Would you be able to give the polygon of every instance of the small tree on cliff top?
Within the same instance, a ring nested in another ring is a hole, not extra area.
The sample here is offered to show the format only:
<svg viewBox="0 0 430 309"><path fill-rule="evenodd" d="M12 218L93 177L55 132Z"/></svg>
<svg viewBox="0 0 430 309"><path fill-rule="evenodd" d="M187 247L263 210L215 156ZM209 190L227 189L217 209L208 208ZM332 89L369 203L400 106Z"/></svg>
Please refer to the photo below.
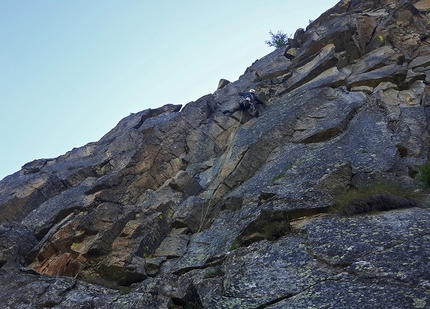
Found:
<svg viewBox="0 0 430 309"><path fill-rule="evenodd" d="M272 31L269 31L271 38L270 40L266 40L265 42L268 46L278 48L280 48L286 45L287 45L289 36L282 31L278 31L275 35Z"/></svg>

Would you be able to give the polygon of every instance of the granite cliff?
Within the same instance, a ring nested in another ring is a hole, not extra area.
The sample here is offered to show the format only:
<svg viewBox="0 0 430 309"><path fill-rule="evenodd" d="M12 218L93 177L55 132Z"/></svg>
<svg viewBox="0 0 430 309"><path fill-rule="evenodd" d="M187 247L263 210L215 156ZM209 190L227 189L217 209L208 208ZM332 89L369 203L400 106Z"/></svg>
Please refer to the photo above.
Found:
<svg viewBox="0 0 430 309"><path fill-rule="evenodd" d="M76 148L57 158L34 160L0 182L0 308L330 308L430 308L430 219L428 182L423 180L429 159L430 81L430 0L342 0L303 29L298 29L287 45L256 61L234 83L222 79L216 91L183 106L171 104L131 114L98 141ZM252 118L243 110L226 117L221 111L238 102L237 92L255 88L258 96L266 102L258 118ZM340 197L372 187L374 192L354 200L338 211Z"/></svg>

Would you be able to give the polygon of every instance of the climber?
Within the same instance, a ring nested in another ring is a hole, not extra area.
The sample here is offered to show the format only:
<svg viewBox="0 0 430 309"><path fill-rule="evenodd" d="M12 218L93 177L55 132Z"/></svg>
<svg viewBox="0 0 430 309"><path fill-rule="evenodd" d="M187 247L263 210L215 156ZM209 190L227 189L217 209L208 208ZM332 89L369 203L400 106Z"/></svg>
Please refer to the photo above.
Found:
<svg viewBox="0 0 430 309"><path fill-rule="evenodd" d="M223 111L224 115L231 114L236 111L241 109L244 110L248 110L249 114L253 117L258 117L259 115L259 111L257 107L257 104L264 104L264 102L259 99L255 94L255 89L251 89L247 92L239 92L238 94L242 96L243 97L241 101L235 106L227 110Z"/></svg>

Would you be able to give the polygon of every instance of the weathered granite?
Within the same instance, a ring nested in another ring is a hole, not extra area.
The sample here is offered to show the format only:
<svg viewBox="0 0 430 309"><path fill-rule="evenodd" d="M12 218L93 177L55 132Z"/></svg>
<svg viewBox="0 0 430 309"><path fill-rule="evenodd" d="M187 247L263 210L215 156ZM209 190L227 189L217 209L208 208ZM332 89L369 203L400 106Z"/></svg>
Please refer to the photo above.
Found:
<svg viewBox="0 0 430 309"><path fill-rule="evenodd" d="M284 48L278 49L251 64L237 81L221 83L216 91L183 106L170 104L129 115L98 141L76 148L57 158L35 160L24 165L20 171L0 181L0 285L0 303L7 308L162 308L428 308L430 302L429 249L430 221L428 185L421 177L429 157L430 91L428 1L367 1L342 0L303 29L299 29ZM247 112L239 111L227 116L220 112L238 102L238 92L252 88L265 103L260 108L260 117L252 118ZM344 212L330 211L343 195L365 187L380 190L367 198L373 205L351 211L359 202L350 202ZM391 184L391 191L402 187L419 200L414 201L394 198L377 185L384 181Z"/></svg>

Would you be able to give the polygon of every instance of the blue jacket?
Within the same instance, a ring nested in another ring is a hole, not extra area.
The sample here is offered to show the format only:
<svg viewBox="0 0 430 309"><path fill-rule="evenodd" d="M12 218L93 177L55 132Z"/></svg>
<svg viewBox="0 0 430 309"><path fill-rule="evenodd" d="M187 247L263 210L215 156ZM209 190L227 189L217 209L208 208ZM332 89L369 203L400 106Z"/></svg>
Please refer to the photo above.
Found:
<svg viewBox="0 0 430 309"><path fill-rule="evenodd" d="M259 99L254 93L244 92L239 92L238 94L244 97L244 99L248 98L248 96L251 100L251 102L257 102L259 104L264 104L264 102Z"/></svg>

